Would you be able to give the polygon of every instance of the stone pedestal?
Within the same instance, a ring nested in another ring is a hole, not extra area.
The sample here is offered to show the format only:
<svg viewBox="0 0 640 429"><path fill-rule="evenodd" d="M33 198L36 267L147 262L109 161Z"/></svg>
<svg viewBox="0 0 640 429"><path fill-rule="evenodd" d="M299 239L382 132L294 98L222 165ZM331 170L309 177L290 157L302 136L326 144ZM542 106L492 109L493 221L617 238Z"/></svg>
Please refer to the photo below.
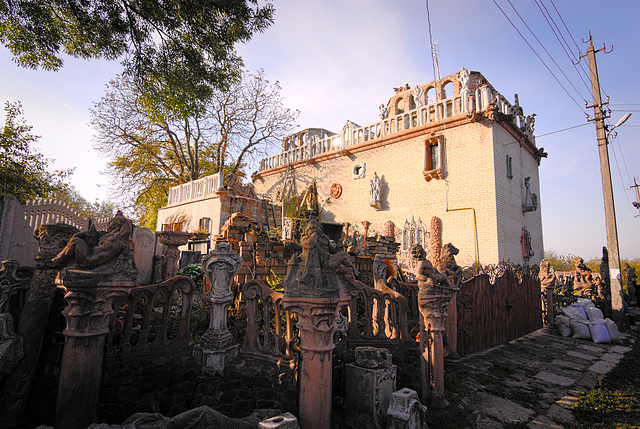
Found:
<svg viewBox="0 0 640 429"><path fill-rule="evenodd" d="M96 406L100 392L103 370L104 350L106 336L109 330L109 319L113 312L112 303L116 297L129 294L137 278L137 271L130 277L113 273L97 273L73 270L62 270L55 282L66 291L65 297L67 304L63 312L67 325L63 332L65 342L60 374L56 414L56 428L75 429L83 428L96 421Z"/></svg>
<svg viewBox="0 0 640 429"><path fill-rule="evenodd" d="M227 327L227 309L233 298L231 291L231 284L242 264L242 258L232 251L230 245L225 242L219 242L214 250L203 258L202 266L211 286L205 298L209 306L209 328L202 338L199 346L194 349L194 358L201 364L203 372L211 374L216 373L222 374L226 366L238 356L238 347Z"/></svg>
<svg viewBox="0 0 640 429"><path fill-rule="evenodd" d="M417 392L407 388L395 392L391 395L391 399L389 407L387 411L387 429L421 429L426 428L426 416L427 408L420 403Z"/></svg>
<svg viewBox="0 0 640 429"><path fill-rule="evenodd" d="M396 387L396 381L397 367L391 363L391 356L388 350L369 347L358 347L356 351L356 363L348 364L346 368L346 391L345 398L346 422L349 427L360 428L369 428L384 429L387 413L392 393Z"/></svg>
<svg viewBox="0 0 640 429"><path fill-rule="evenodd" d="M431 294L421 289L418 296L421 318L421 343L423 352L421 362L421 400L434 408L446 408L449 404L444 395L444 349L443 336L447 322L448 310L453 294L448 293L442 294ZM431 341L431 354L425 344L429 340Z"/></svg>
<svg viewBox="0 0 640 429"><path fill-rule="evenodd" d="M173 277L176 275L181 252L178 248L186 244L193 234L185 232L171 231L163 231L157 233L160 242L167 247L165 254L166 265L165 272L165 280Z"/></svg>

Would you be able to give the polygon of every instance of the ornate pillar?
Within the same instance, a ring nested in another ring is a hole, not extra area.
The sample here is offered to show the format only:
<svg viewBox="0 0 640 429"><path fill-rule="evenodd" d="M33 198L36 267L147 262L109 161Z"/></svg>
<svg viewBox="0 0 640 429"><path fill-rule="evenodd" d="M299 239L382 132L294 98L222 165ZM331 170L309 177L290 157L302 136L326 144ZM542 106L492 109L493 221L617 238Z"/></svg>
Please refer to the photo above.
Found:
<svg viewBox="0 0 640 429"><path fill-rule="evenodd" d="M285 290L285 297L283 301L285 310L296 313L298 317L297 327L299 331L300 339L299 407L300 425L302 429L331 429L332 394L332 353L335 346L333 342L333 335L337 328L335 321L338 299L303 299L299 298L287 299Z"/></svg>
<svg viewBox="0 0 640 429"><path fill-rule="evenodd" d="M193 234L185 232L170 231L157 232L160 242L168 247L165 253L166 264L165 273L165 280L173 277L176 275L178 268L178 263L181 253L178 248L186 244Z"/></svg>
<svg viewBox="0 0 640 429"><path fill-rule="evenodd" d="M65 297L67 304L63 312L67 325L63 333L65 340L61 366L56 413L56 428L81 429L96 421L96 405L99 398L103 371L104 350L106 336L109 330L109 319L113 313L112 304L115 298L129 293L134 286L137 275L129 278L108 273L101 274L83 271L67 270L59 274L56 283L66 291Z"/></svg>
<svg viewBox="0 0 640 429"><path fill-rule="evenodd" d="M50 308L55 292L55 278L58 270L52 269L40 269L40 261L52 259L63 249L65 245L78 230L74 227L66 224L59 223L41 225L34 231L34 235L39 242L39 250L36 256L36 269L30 283L25 304L18 320L17 335L23 339L23 346L24 356L6 379L0 392L0 415L4 416L5 422L18 425L27 419L25 412L30 391L48 320Z"/></svg>
<svg viewBox="0 0 640 429"><path fill-rule="evenodd" d="M329 241L317 220L311 219L307 225L301 240L302 254L293 256L289 263L288 273L284 283L285 290L283 300L284 310L298 314L297 328L300 336L299 407L300 425L302 429L331 429L332 389L332 352L334 348L333 335L337 328L335 320L340 300L340 289L335 271L328 268L329 262Z"/></svg>
<svg viewBox="0 0 640 429"><path fill-rule="evenodd" d="M434 285L419 281L418 303L421 315L421 348L422 352L421 367L421 387L422 401L435 408L446 408L449 404L444 395L444 340L443 336L447 322L448 312L451 301L457 289L447 286ZM431 347L427 346L431 341Z"/></svg>
<svg viewBox="0 0 640 429"><path fill-rule="evenodd" d="M234 299L231 290L231 284L242 264L242 258L233 251L227 242L218 242L214 250L205 257L202 263L202 267L208 278L211 286L205 298L209 305L209 328L203 336L200 345L194 349L195 358L202 366L203 371L207 373L217 373L222 374L226 365L238 356L238 347L227 327L227 310L229 303Z"/></svg>

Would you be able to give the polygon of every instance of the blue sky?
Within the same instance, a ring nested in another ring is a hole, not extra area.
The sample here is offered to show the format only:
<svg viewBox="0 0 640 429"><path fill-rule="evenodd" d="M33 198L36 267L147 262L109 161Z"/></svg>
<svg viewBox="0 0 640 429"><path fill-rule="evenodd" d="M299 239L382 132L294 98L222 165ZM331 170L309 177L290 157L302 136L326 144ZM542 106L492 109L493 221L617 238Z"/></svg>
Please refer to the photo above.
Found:
<svg viewBox="0 0 640 429"><path fill-rule="evenodd" d="M630 203L636 199L630 188L634 175L640 178L640 88L635 77L640 69L640 3L636 0L614 0L607 2L588 0L510 0L521 16L543 45L543 49L505 0L429 0L429 27L425 0L315 0L311 1L275 0L275 25L238 48L248 70L264 69L268 79L280 81L287 106L300 110L299 128L320 127L336 131L348 120L363 125L377 121L378 106L393 95L393 88L408 83L412 86L434 80L430 49L430 33L437 46L441 76L457 72L463 66L480 72L512 103L516 92L526 115L536 113L537 144L550 154L540 166L541 189L540 202L542 211L545 249L563 254L572 253L588 258L599 256L606 241L602 189L595 126L587 122L585 100L591 103L590 87L580 77L537 6L546 6L571 48L570 55L585 54L590 30L597 49L606 44L608 53L596 54L603 93L610 96L611 124L630 111L634 113L609 146L621 257L640 258L640 218ZM64 69L56 73L17 68L6 49L0 47L0 100L22 101L27 120L41 138L37 147L48 157L55 159L55 169L76 168L72 183L88 200L107 199L110 178L102 173L106 163L92 148L89 108L104 95L105 84L122 69L117 62L66 60ZM560 85L505 17L496 3L503 9L562 84ZM568 78L554 65L554 59Z"/></svg>

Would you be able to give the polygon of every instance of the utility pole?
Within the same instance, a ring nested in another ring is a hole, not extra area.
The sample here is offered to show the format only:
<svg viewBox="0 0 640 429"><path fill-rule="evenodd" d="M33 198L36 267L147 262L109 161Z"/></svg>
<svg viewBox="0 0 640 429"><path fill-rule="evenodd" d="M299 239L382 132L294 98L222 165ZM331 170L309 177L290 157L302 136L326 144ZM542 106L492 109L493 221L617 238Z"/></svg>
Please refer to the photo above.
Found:
<svg viewBox="0 0 640 429"><path fill-rule="evenodd" d="M624 329L626 324L623 306L623 292L621 279L618 240L614 202L608 150L607 132L604 121L607 117L604 113L602 108L603 104L601 96L595 53L604 49L595 50L591 34L589 40L590 45L587 50L593 97L593 105L594 111L599 154L602 179L604 202L607 242L610 276L612 315L619 328Z"/></svg>

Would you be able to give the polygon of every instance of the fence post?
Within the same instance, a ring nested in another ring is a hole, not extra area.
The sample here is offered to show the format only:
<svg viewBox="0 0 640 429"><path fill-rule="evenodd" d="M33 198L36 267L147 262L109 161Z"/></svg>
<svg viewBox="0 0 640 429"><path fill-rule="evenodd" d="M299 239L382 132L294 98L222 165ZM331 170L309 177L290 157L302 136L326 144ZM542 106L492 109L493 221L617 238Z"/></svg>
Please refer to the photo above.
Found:
<svg viewBox="0 0 640 429"><path fill-rule="evenodd" d="M202 264L203 271L209 280L211 287L205 298L209 305L209 328L203 336L200 345L194 349L195 358L202 366L203 371L207 373L217 373L222 374L226 365L238 356L238 347L227 327L227 308L233 297L231 290L231 284L242 264L242 258L233 251L227 242L218 242L214 250L204 257Z"/></svg>

